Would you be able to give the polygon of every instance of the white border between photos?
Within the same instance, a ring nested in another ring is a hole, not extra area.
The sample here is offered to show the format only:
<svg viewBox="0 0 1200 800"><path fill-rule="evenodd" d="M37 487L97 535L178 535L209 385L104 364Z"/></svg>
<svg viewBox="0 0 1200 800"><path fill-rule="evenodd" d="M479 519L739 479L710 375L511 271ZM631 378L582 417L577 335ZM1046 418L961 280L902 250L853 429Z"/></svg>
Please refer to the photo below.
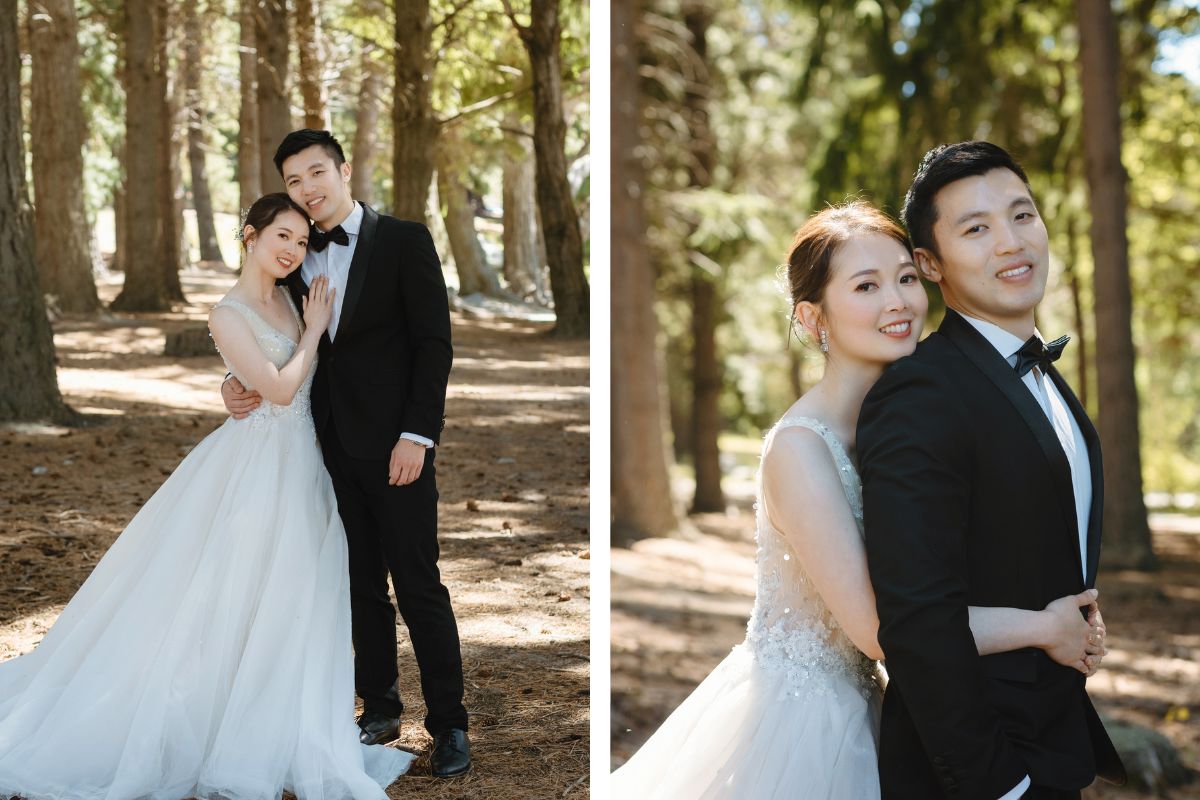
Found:
<svg viewBox="0 0 1200 800"><path fill-rule="evenodd" d="M607 798L610 763L610 495L611 472L610 441L610 332L611 328L610 271L611 216L610 79L611 10L607 0L599 0L590 6L590 86L592 154L591 193L590 355L590 559L591 577L590 608L590 779L592 799Z"/></svg>

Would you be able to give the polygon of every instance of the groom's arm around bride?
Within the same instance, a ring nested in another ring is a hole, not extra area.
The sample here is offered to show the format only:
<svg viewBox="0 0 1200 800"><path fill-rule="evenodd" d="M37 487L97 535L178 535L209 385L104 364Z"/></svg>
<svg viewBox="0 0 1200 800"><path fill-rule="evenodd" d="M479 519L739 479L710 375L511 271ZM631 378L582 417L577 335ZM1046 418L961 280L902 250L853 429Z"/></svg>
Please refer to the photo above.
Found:
<svg viewBox="0 0 1200 800"><path fill-rule="evenodd" d="M906 199L904 215L921 272L940 287L948 308L942 325L910 355L889 367L862 403L857 439L863 490L868 563L880 620L879 637L890 679L882 711L879 758L882 797L887 798L1074 798L1099 775L1121 783L1125 772L1084 689L1084 670L1055 662L1043 649L1025 648L981 657L969 626L969 605L1038 610L1062 595L1077 595L1094 586L1099 557L1103 483L1098 435L1035 334L1034 310L1044 293L1049 264L1047 235L1022 169L1000 148L982 141L937 147L925 157ZM1022 370L1019 355L1033 346L1039 363Z"/></svg>

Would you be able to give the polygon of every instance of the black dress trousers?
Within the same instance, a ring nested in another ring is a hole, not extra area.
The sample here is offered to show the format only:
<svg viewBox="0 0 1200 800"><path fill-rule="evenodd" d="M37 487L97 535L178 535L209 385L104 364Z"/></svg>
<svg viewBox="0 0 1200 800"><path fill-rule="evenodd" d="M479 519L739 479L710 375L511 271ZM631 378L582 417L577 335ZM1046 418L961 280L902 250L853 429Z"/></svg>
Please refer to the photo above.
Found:
<svg viewBox="0 0 1200 800"><path fill-rule="evenodd" d="M437 529L437 493L434 462L436 448L428 448L420 478L405 487L388 485L389 460L354 458L346 452L331 414L321 437L325 463L332 479L348 541L356 690L368 711L399 717L403 707L397 691L391 692L397 681L396 610L389 597L387 577L390 573L401 617L409 631L427 710L424 727L433 735L453 728L467 729L467 714L463 704L463 673L458 632L448 591L439 578Z"/></svg>

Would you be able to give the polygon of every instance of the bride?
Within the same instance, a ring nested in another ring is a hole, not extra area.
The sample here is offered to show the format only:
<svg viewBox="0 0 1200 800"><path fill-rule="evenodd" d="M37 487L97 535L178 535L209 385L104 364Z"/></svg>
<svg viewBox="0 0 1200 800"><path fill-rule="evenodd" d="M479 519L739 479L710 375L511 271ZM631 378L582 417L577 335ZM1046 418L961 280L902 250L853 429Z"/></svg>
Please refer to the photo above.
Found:
<svg viewBox="0 0 1200 800"><path fill-rule="evenodd" d="M887 364L914 351L928 306L903 230L867 203L857 202L818 212L798 231L788 257L787 276L794 315L819 344L827 362L822 379L792 406L765 436L757 505L756 599L744 641L727 656L627 763L611 775L612 796L665 800L807 798L879 798L876 745L883 654L877 640L878 621L863 542L861 489L853 457L856 422L864 396ZM970 625L980 655L1036 646L1058 662L1091 675L1106 652L1094 591L1057 599L1041 611L970 607ZM1092 607L1088 622L1080 615L1079 607Z"/></svg>
<svg viewBox="0 0 1200 800"><path fill-rule="evenodd" d="M354 698L346 542L329 477L323 467L309 411L309 395L319 338L329 323L334 292L319 278L305 303L303 320L276 281L299 267L307 249L308 217L285 193L261 197L248 212L242 238L247 257L238 283L212 310L209 327L229 369L266 400L246 421L227 421L197 446L130 522L33 652L0 665L0 795L39 800L175 800L188 797L236 800L278 798L287 790L302 800L385 800L384 788L407 770L414 756L398 749L362 746L353 718Z"/></svg>

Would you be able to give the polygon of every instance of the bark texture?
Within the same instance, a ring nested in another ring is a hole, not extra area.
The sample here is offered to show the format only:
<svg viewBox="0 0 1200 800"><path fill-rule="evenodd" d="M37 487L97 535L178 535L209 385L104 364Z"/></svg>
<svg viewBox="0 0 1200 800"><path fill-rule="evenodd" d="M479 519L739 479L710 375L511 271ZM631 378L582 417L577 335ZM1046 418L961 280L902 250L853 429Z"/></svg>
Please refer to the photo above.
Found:
<svg viewBox="0 0 1200 800"><path fill-rule="evenodd" d="M393 213L397 218L417 221L424 221L433 172L438 125L431 106L432 72L430 53L432 34L429 0L405 0L396 4L395 19L395 77L393 103L394 144L393 149Z"/></svg>
<svg viewBox="0 0 1200 800"><path fill-rule="evenodd" d="M718 442L721 425L719 406L723 377L716 341L716 333L722 302L715 276L699 265L702 259L693 259L691 292L692 298L692 437L695 474L695 489L691 510L695 512L723 511L726 505L721 485L720 453ZM712 13L700 4L690 2L683 13L694 56L695 71L687 85L684 102L684 115L688 126L689 168L689 186L700 191L712 185L712 172L715 161L715 144L709 123L708 94L707 33Z"/></svg>
<svg viewBox="0 0 1200 800"><path fill-rule="evenodd" d="M1120 107L1117 92L1117 40L1111 5L1108 0L1076 0L1080 39L1079 61L1083 96L1083 135L1091 217L1091 240L1095 271L1094 280L1097 357L1098 427L1104 455L1104 538L1101 561L1107 568L1150 569L1157 565L1152 549L1142 485L1137 391L1134 379L1135 353L1131 327L1132 309L1126 224L1127 204L1127 175L1120 159L1121 141Z"/></svg>
<svg viewBox="0 0 1200 800"><path fill-rule="evenodd" d="M363 48L361 63L362 78L359 88L359 99L355 110L356 123L352 154L351 196L370 205L375 205L374 184L372 178L376 167L379 151L378 127L383 103L385 68L381 60L382 54L374 44L366 44ZM361 6L364 13L373 16L382 16L384 12L383 4L377 0L364 0Z"/></svg>
<svg viewBox="0 0 1200 800"><path fill-rule="evenodd" d="M469 198L468 189L463 180L460 164L444 148L439 160L437 172L437 185L438 195L459 282L459 296L482 294L495 297L503 296L497 275L488 263L475 227L475 209Z"/></svg>
<svg viewBox="0 0 1200 800"><path fill-rule="evenodd" d="M224 263L215 229L213 208L206 167L206 116L202 103L200 84L203 57L201 44L204 37L196 4L188 2L183 4L184 20L185 79L185 98L187 133L187 148L193 203L196 216L201 261Z"/></svg>
<svg viewBox="0 0 1200 800"><path fill-rule="evenodd" d="M25 182L25 163L23 147L20 75L17 40L18 0L0 0L0 316L5 322L0 328L0 420L22 420L65 417L66 413L57 384L52 333L47 317L34 257L33 218Z"/></svg>
<svg viewBox="0 0 1200 800"><path fill-rule="evenodd" d="M330 128L324 80L321 73L325 60L325 53L320 14L320 0L295 0L296 18L296 29L299 57L299 84L304 106L304 127L321 130Z"/></svg>
<svg viewBox="0 0 1200 800"><path fill-rule="evenodd" d="M563 113L560 47L561 31L558 0L532 0L530 25L517 27L529 57L531 66L535 124L534 141L538 203L546 246L556 317L555 334L564 337L587 337L590 325L589 288L583 268L582 236L569 182L565 145L566 126ZM504 2L515 24L510 2Z"/></svg>
<svg viewBox="0 0 1200 800"><path fill-rule="evenodd" d="M517 114L511 114L505 126L510 132L512 156L505 158L502 170L503 235L503 272L509 291L523 298L545 304L550 301L540 239L541 234L537 214L535 168L531 136L522 130Z"/></svg>
<svg viewBox="0 0 1200 800"><path fill-rule="evenodd" d="M294 129L288 97L288 22L285 0L255 0L255 23L260 171L260 192L265 193L284 191L282 179L273 161L274 153L285 136Z"/></svg>
<svg viewBox="0 0 1200 800"><path fill-rule="evenodd" d="M664 430L664 409L657 348L658 328L654 312L655 278L644 239L646 227L642 194L643 172L638 156L640 119L637 41L633 33L640 13L638 0L613 0L611 12L612 49L611 54L612 271L611 310L613 324L611 337L612 537L616 545L648 536L669 534L679 526L671 497Z"/></svg>
<svg viewBox="0 0 1200 800"><path fill-rule="evenodd" d="M185 299L181 285L179 273L186 259L186 251L183 221L183 203L182 156L184 144L184 104L176 70L170 57L180 49L178 20L181 9L177 0L159 0L158 4L163 22L156 42L164 102L164 109L161 123L163 127L159 155L160 162L159 185L162 221L159 259L164 275L164 284L168 301L182 303Z"/></svg>
<svg viewBox="0 0 1200 800"><path fill-rule="evenodd" d="M92 313L100 307L93 274L89 227L84 202L82 151L86 134L82 106L76 14L71 0L29 0L29 44L32 58L31 95L31 138L35 200L36 255L43 291L54 296L60 311Z"/></svg>
<svg viewBox="0 0 1200 800"><path fill-rule="evenodd" d="M256 0L240 0L239 11L240 42L239 57L239 88L240 100L237 168L238 172L240 213L244 213L261 194L261 162L259 154L258 112L257 101L257 55L255 25L255 12Z"/></svg>
<svg viewBox="0 0 1200 800"><path fill-rule="evenodd" d="M126 115L126 191L124 207L126 239L125 279L123 289L111 306L116 311L160 311L169 309L165 272L160 261L164 213L160 183L168 179L163 173L160 155L164 146L166 103L166 83L161 71L158 43L165 21L159 0L126 0L125 7L126 96L140 100L128 104Z"/></svg>

